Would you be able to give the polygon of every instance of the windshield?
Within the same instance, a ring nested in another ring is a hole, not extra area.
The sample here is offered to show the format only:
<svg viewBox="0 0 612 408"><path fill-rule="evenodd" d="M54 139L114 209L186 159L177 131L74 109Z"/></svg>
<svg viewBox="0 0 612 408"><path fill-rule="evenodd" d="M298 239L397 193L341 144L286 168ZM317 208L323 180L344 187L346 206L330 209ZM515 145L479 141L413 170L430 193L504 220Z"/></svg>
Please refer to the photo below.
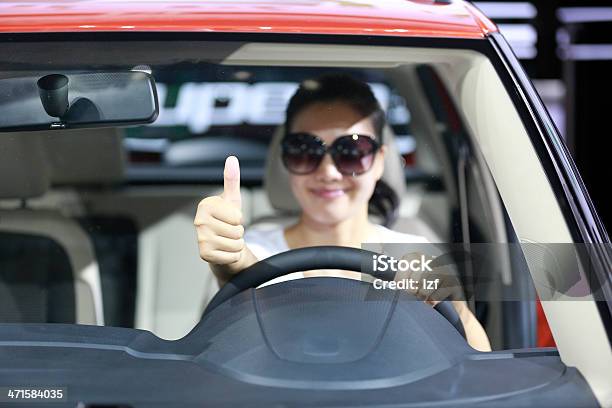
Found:
<svg viewBox="0 0 612 408"><path fill-rule="evenodd" d="M157 42L123 42L111 48L102 42L1 44L0 51L11 58L0 63L0 78L57 73L66 75L99 71L147 71L155 81L160 114L151 125L0 134L3 174L0 179L1 322L6 323L55 323L88 324L144 329L166 340L182 339L193 329L223 282L204 259L193 220L202 199L223 194L227 156L237 156L240 168L240 206L243 224L253 247L290 249L292 235L288 231L274 247L270 228L286 232L303 217L304 208L295 207L296 184L289 188L287 177L278 148L284 128L289 100L307 81L333 74L366 84L385 114L383 179L396 196L394 218L385 218L385 212L370 211L368 221L383 228L361 246L374 252L425 253L433 258L448 254L460 295L453 300L464 303L494 350L537 346L536 330L548 327L538 306L532 254L546 252L538 243L558 242L572 244L566 221L511 97L488 57L468 47L417 47L203 41ZM544 274L541 283L549 289L551 298L574 287L580 276L568 286ZM475 257L486 254L489 268L468 266L456 255L463 250ZM340 193L318 186L315 193L322 197ZM342 170L340 159L333 158L336 168Z"/></svg>

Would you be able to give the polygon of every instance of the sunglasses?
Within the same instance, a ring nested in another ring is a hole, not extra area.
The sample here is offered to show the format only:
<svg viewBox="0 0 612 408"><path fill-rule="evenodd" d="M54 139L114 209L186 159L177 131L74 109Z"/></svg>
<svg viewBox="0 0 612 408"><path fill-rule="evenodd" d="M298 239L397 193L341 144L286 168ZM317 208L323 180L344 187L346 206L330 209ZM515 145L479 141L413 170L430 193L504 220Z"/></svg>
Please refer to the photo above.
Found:
<svg viewBox="0 0 612 408"><path fill-rule="evenodd" d="M321 163L326 153L330 154L336 168L342 175L359 175L368 171L373 165L375 154L382 145L372 137L358 134L344 135L336 138L330 146L326 146L324 142L316 136L308 133L289 133L283 139L281 144L282 150L282 161L289 172L293 174L302 175L313 173Z"/></svg>

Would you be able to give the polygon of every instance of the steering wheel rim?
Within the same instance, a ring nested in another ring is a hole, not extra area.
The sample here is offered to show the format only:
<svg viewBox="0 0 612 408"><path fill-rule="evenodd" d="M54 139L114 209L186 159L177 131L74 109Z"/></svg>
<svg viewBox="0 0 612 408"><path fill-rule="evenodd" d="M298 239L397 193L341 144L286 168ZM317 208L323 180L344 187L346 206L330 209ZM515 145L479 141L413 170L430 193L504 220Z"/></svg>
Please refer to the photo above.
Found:
<svg viewBox="0 0 612 408"><path fill-rule="evenodd" d="M273 279L292 273L306 270L327 269L339 269L364 273L374 277L390 281L394 279L394 273L390 271L375 271L371 260L374 255L381 255L374 252L357 248L337 246L315 246L286 251L264 259L254 264L237 274L218 291L207 306L203 314L202 319L220 305L241 292L258 286ZM441 301L434 308L453 325L462 336L466 338L464 327L455 309L449 301Z"/></svg>

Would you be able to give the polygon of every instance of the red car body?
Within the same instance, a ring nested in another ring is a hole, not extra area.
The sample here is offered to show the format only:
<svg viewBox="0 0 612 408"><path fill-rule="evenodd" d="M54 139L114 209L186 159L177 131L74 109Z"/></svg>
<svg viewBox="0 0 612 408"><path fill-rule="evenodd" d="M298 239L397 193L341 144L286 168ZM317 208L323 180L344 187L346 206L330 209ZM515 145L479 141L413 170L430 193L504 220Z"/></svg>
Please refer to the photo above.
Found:
<svg viewBox="0 0 612 408"><path fill-rule="evenodd" d="M136 2L132 1L122 2L108 0L96 1L71 1L5 2L0 7L0 32L124 32L129 31L152 32L249 32L323 34L372 35L467 38L482 38L488 33L497 30L494 24L470 4L459 1L410 0L375 1L349 0L324 1L320 0L300 0L293 2L276 2L268 0L230 1L216 1Z"/></svg>

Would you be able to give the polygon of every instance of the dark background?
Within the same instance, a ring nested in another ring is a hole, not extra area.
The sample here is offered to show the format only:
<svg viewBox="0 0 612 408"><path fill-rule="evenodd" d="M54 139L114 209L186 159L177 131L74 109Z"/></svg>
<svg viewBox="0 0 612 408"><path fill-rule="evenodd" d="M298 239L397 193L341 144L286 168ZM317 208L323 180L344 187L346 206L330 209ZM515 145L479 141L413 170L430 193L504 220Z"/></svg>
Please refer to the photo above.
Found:
<svg viewBox="0 0 612 408"><path fill-rule="evenodd" d="M611 146L612 128L612 0L588 1L539 0L535 1L478 1L472 2L499 25L500 30L510 43L535 85L574 157L578 168L598 212L608 231L612 231L612 194L609 190L611 186L612 164ZM516 165L520 165L519 157Z"/></svg>

